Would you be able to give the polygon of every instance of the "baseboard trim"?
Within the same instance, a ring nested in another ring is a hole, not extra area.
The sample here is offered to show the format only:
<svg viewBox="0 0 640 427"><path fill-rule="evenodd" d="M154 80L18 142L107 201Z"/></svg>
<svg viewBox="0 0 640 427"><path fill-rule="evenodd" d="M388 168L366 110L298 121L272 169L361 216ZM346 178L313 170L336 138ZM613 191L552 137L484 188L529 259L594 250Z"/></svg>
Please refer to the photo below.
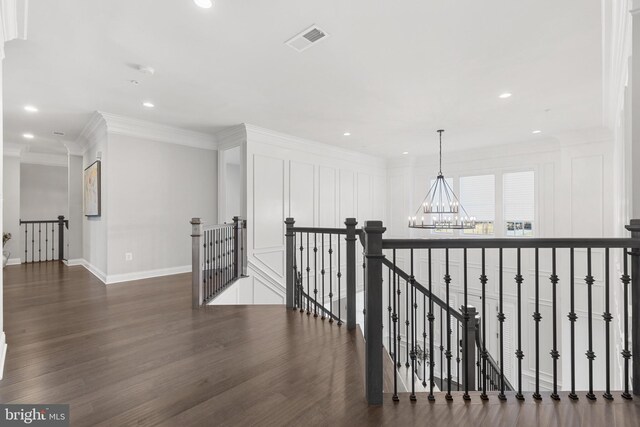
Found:
<svg viewBox="0 0 640 427"><path fill-rule="evenodd" d="M106 284L107 282L107 278L106 274L91 264L87 261L83 259L82 259L80 263L76 265L81 265L85 268L97 278L102 282ZM73 260L71 261L75 261L77 260Z"/></svg>
<svg viewBox="0 0 640 427"><path fill-rule="evenodd" d="M7 346L4 332L0 330L0 380L2 380L3 376L5 361L6 360Z"/></svg>
<svg viewBox="0 0 640 427"><path fill-rule="evenodd" d="M20 265L21 263L21 259L19 258L11 258L13 259L8 259L7 264L7 266L16 265Z"/></svg>
<svg viewBox="0 0 640 427"><path fill-rule="evenodd" d="M165 276L188 273L192 272L192 266L189 265L175 267L151 270L138 272L110 275L106 276L106 284L112 284L131 281L151 278Z"/></svg>
<svg viewBox="0 0 640 427"><path fill-rule="evenodd" d="M63 263L68 266L83 266L88 263L87 262L87 261L83 259L72 259L70 260L63 260Z"/></svg>

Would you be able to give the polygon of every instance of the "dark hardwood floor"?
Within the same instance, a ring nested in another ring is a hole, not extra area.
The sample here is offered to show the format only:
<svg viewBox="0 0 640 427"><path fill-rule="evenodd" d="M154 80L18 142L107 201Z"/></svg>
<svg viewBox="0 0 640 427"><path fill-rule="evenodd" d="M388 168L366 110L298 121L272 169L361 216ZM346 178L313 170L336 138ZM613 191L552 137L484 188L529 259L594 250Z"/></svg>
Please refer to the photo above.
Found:
<svg viewBox="0 0 640 427"><path fill-rule="evenodd" d="M218 306L192 311L189 274L105 286L82 267L65 267L55 263L6 267L4 271L4 314L8 348L4 379L0 383L0 403L70 403L72 426L114 425L217 426L343 425L524 426L640 426L640 399L625 402L617 393L614 402L589 402L582 393L579 402L571 402L564 394L561 402L554 402L546 395L542 402L534 402L529 394L522 404L510 396L506 404L493 396L483 403L475 393L470 403L464 403L459 392L450 404L439 394L435 403L429 403L423 394L412 404L405 393L395 405L387 394L383 407L369 408L364 401L362 362L365 348L359 334L278 306Z"/></svg>

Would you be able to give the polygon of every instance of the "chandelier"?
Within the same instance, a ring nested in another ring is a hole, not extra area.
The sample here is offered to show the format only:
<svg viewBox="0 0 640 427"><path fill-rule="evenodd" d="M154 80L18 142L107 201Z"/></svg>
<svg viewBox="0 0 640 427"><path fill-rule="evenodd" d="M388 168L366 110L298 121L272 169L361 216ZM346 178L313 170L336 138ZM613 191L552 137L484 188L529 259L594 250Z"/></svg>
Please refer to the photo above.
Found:
<svg viewBox="0 0 640 427"><path fill-rule="evenodd" d="M477 226L475 217L470 217L451 187L447 182L442 173L442 134L445 130L438 130L440 145L440 168L439 173L435 181L431 186L427 194L413 216L409 216L409 222L408 226L411 228L447 230L458 229L473 229Z"/></svg>

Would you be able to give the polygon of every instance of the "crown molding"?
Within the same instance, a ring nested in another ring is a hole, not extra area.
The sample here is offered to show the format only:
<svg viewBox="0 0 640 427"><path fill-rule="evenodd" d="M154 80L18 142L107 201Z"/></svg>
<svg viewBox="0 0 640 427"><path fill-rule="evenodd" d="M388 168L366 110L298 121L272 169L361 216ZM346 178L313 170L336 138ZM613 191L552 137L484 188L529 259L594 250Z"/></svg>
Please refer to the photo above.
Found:
<svg viewBox="0 0 640 427"><path fill-rule="evenodd" d="M0 0L0 60L5 58L4 44L15 39L26 39L27 33L28 0Z"/></svg>
<svg viewBox="0 0 640 427"><path fill-rule="evenodd" d="M46 166L64 167L68 166L68 155L48 154L40 153L24 152L20 157L20 162L23 164L30 164Z"/></svg>
<svg viewBox="0 0 640 427"><path fill-rule="evenodd" d="M89 121L85 126L76 140L72 142L65 142L64 144L67 148L70 154L77 155L83 155L100 140L106 139L107 131L106 122L101 113L96 111L92 115Z"/></svg>
<svg viewBox="0 0 640 427"><path fill-rule="evenodd" d="M128 136L160 142L208 150L217 150L217 144L215 136L211 135L149 122L125 117L109 113L99 112L106 124L106 129L108 134L121 135Z"/></svg>
<svg viewBox="0 0 640 427"><path fill-rule="evenodd" d="M248 142L257 137L260 142L277 146L284 149L296 150L300 150L317 155L328 156L366 166L375 166L383 169L386 168L386 160L382 158L356 151L342 148L332 145L301 138L249 124L243 124L246 130Z"/></svg>
<svg viewBox="0 0 640 427"><path fill-rule="evenodd" d="M247 133L246 128L244 124L239 124L224 129L216 133L215 136L218 146L218 150L224 150L235 147L240 146L246 142L247 138Z"/></svg>

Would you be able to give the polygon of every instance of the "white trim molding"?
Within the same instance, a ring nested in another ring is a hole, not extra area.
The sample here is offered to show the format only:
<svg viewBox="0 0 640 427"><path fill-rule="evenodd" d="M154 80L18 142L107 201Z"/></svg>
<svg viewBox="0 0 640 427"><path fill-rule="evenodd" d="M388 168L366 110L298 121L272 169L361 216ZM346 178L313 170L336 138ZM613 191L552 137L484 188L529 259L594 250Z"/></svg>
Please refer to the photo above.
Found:
<svg viewBox="0 0 640 427"><path fill-rule="evenodd" d="M7 262L7 266L18 265L22 264L21 263L21 259L19 258L9 258Z"/></svg>
<svg viewBox="0 0 640 427"><path fill-rule="evenodd" d="M111 275L107 275L105 283L108 285L118 283L153 278L157 277L188 273L192 272L192 266L189 265L182 266L137 272Z"/></svg>
<svg viewBox="0 0 640 427"><path fill-rule="evenodd" d="M3 377L4 367L6 359L7 348L6 337L5 333L2 331L0 331L0 379L1 381Z"/></svg>
<svg viewBox="0 0 640 427"><path fill-rule="evenodd" d="M54 154L39 153L29 152L23 152L20 158L20 162L24 164L31 164L49 166L64 167L68 167L68 155Z"/></svg>

